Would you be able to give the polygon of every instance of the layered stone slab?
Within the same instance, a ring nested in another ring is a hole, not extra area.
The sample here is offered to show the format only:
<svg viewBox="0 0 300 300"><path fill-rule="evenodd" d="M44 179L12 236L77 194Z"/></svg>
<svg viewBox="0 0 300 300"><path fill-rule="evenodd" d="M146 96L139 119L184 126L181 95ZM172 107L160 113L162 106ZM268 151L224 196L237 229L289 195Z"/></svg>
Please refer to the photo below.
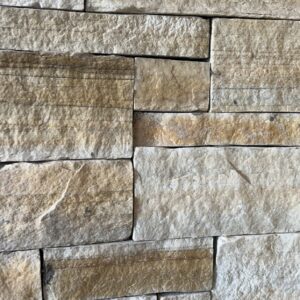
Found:
<svg viewBox="0 0 300 300"><path fill-rule="evenodd" d="M234 16L243 17L266 18L273 18L296 19L300 19L300 2L297 0L276 0L278 1L266 0L236 1L232 0L159 0L161 1L153 0L87 0L87 10L105 12L138 13L174 14L195 15L220 16Z"/></svg>
<svg viewBox="0 0 300 300"><path fill-rule="evenodd" d="M211 289L212 285L213 252L212 239L189 239L139 243L128 242L87 246L68 248L46 249L44 253L46 272L45 292L47 299L98 299L174 291L188 292L206 290Z"/></svg>
<svg viewBox="0 0 300 300"><path fill-rule="evenodd" d="M132 122L134 67L134 61L129 58L106 57L83 55L57 55L2 51L0 55L0 98L0 161L16 161L47 160L67 158L75 159L86 158L115 158L132 157Z"/></svg>
<svg viewBox="0 0 300 300"><path fill-rule="evenodd" d="M111 54L144 55L189 57L200 58L208 57L209 43L209 20L193 17L181 17L149 15L92 14L88 13L24 9L0 7L0 48L5 49L60 52L81 52Z"/></svg>
<svg viewBox="0 0 300 300"><path fill-rule="evenodd" d="M169 60L153 59L135 58L136 68L135 93L134 106L136 110L147 111L207 111L209 106L210 74L210 68L209 63L201 62L187 61Z"/></svg>
<svg viewBox="0 0 300 300"><path fill-rule="evenodd" d="M132 225L132 213L133 205L132 192L133 178L131 162L123 160L121 161L84 161L54 162L38 164L21 163L3 166L0 171L0 250L28 249L79 244L87 244L105 241L113 241L126 239L131 235Z"/></svg>
<svg viewBox="0 0 300 300"><path fill-rule="evenodd" d="M203 147L195 148L166 149L162 148L139 148L135 149L134 164L136 176L135 185L135 223L133 240L157 240L174 238L266 233L300 231L300 209L299 204L300 182L299 170L300 166L300 148L251 148L231 147L225 148Z"/></svg>
<svg viewBox="0 0 300 300"><path fill-rule="evenodd" d="M297 53L300 46L300 22L271 20L214 19L213 23L212 40L212 111L221 112L251 111L292 112L300 112L300 107L299 95L300 91L300 59ZM299 8L300 12L300 1L298 1Z"/></svg>
<svg viewBox="0 0 300 300"><path fill-rule="evenodd" d="M300 114L280 114L262 113L258 114L218 113L204 113L200 114L184 113L135 113L134 128L134 142L136 146L189 146L212 145L283 145L287 146L300 145Z"/></svg>
<svg viewBox="0 0 300 300"><path fill-rule="evenodd" d="M300 267L300 233L289 234L258 236L223 237L218 239L218 246L216 266L216 285L213 299L231 300L232 299L278 299L287 300L300 298L300 275L299 271Z"/></svg>
<svg viewBox="0 0 300 300"><path fill-rule="evenodd" d="M0 253L0 264L1 268L0 277L0 299L25 299L40 300L42 299L41 274L40 258L39 251L32 251L16 252L8 253L6 252Z"/></svg>
<svg viewBox="0 0 300 300"><path fill-rule="evenodd" d="M160 300L210 300L211 298L210 293L208 292L201 292L203 293L198 293L180 294L176 294L164 295L159 297Z"/></svg>

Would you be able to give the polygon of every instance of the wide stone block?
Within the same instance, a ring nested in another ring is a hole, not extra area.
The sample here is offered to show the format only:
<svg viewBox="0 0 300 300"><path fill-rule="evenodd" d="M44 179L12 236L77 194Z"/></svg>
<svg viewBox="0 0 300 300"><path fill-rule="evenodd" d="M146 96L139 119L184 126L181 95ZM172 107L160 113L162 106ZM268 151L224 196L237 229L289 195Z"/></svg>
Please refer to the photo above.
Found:
<svg viewBox="0 0 300 300"><path fill-rule="evenodd" d="M157 296L155 295L148 295L144 296L140 296L126 297L111 298L111 300L157 300Z"/></svg>
<svg viewBox="0 0 300 300"><path fill-rule="evenodd" d="M0 250L28 249L93 243L107 241L113 241L126 239L131 235L133 202L132 195L133 176L131 161L82 161L54 162L38 164L22 163L3 166L0 171Z"/></svg>
<svg viewBox="0 0 300 300"><path fill-rule="evenodd" d="M210 290L212 286L213 268L213 247L211 238L205 239L189 239L139 243L128 242L67 248L45 249L44 254L46 273L46 280L44 289L47 299L98 299L174 291L187 292L206 290Z"/></svg>
<svg viewBox="0 0 300 300"><path fill-rule="evenodd" d="M198 293L180 294L174 294L164 295L159 297L159 300L210 300L211 298L210 293L208 292L201 292L203 293Z"/></svg>

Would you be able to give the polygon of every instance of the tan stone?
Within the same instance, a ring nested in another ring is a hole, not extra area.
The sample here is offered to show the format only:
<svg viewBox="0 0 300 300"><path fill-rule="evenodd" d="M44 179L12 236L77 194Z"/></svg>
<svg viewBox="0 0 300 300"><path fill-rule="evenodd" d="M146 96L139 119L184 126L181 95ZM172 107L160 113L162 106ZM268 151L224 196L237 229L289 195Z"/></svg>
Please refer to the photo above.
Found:
<svg viewBox="0 0 300 300"><path fill-rule="evenodd" d="M214 19L213 23L212 44L212 111L221 112L255 111L288 112L300 112L300 103L299 99L300 87L300 61L297 52L300 47L300 22L271 20Z"/></svg>
<svg viewBox="0 0 300 300"><path fill-rule="evenodd" d="M204 58L208 57L209 47L209 21L196 17L183 17L148 15L139 15L101 14L44 10L23 9L0 7L0 31L1 49L64 52L115 54L140 55L175 56L185 57Z"/></svg>
<svg viewBox="0 0 300 300"><path fill-rule="evenodd" d="M46 249L44 253L46 268L46 278L45 293L48 300L57 299L99 299L113 297L120 297L172 291L184 291L189 292L212 289L212 276L213 258L212 239L186 239L155 242L136 243L128 242L87 246L68 248Z"/></svg>
<svg viewBox="0 0 300 300"><path fill-rule="evenodd" d="M60 246L95 243L97 242L121 240L128 238L131 234L132 226L132 190L133 178L131 162L123 160L115 161L82 161L54 162L38 164L23 163L6 165L0 171L0 250L30 249L54 246Z"/></svg>
<svg viewBox="0 0 300 300"><path fill-rule="evenodd" d="M8 253L0 253L0 299L7 300L11 299L34 300L42 300L41 285L41 275L40 257L38 249L37 251L16 252Z"/></svg>
<svg viewBox="0 0 300 300"><path fill-rule="evenodd" d="M210 70L209 63L202 62L186 61L170 60L152 59L136 58L136 69L135 92L134 106L136 110L155 111L207 111L209 106L210 74Z"/></svg>
<svg viewBox="0 0 300 300"><path fill-rule="evenodd" d="M259 114L217 113L198 114L184 113L179 114L165 113L136 113L134 124L134 142L136 146L188 146L211 145L285 145L289 146L296 145L300 145L300 114L277 114L263 113Z"/></svg>
<svg viewBox="0 0 300 300"><path fill-rule="evenodd" d="M131 58L103 57L87 55L57 55L2 51L0 55L0 161L44 160L70 158L74 159L87 158L115 158L132 157L132 121L134 62Z"/></svg>
<svg viewBox="0 0 300 300"><path fill-rule="evenodd" d="M161 296L160 295L159 300L210 300L211 298L211 297L209 292L204 292L202 293L198 293L180 294L173 294Z"/></svg>
<svg viewBox="0 0 300 300"><path fill-rule="evenodd" d="M153 295L147 295L145 296L140 296L126 297L122 297L120 298L121 297L110 299L111 300L157 300L157 296Z"/></svg>

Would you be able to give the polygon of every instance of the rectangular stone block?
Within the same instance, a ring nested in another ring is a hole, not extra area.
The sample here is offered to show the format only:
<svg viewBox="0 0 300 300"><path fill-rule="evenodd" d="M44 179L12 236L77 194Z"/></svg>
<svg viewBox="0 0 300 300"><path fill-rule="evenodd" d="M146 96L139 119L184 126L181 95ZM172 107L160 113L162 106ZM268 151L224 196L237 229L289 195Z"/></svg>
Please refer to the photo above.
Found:
<svg viewBox="0 0 300 300"><path fill-rule="evenodd" d="M299 271L300 267L300 233L292 233L290 234L255 236L222 237L218 239L218 247L216 265L216 286L213 292L213 299L219 300L243 299L247 300L254 299L266 299L295 300L300 298L300 275Z"/></svg>
<svg viewBox="0 0 300 300"><path fill-rule="evenodd" d="M133 59L128 58L106 57L87 55L58 55L3 51L0 54L0 161L24 161L41 160L97 158L129 158L132 154L132 124L134 65Z"/></svg>
<svg viewBox="0 0 300 300"><path fill-rule="evenodd" d="M224 148L206 147L196 148L167 149L161 148L137 148L134 155L135 181L135 223L133 239L137 241L142 240L157 240L174 238L267 233L300 231L300 208L299 204L300 182L299 170L300 166L300 148L263 148L229 147Z"/></svg>
<svg viewBox="0 0 300 300"><path fill-rule="evenodd" d="M112 299L111 297L111 300L157 300L157 296L155 295L147 295L145 296L140 296L126 297L122 297L114 298Z"/></svg>
<svg viewBox="0 0 300 300"><path fill-rule="evenodd" d="M300 22L271 20L214 19L213 23L212 40L212 111L219 112L236 112L240 111L247 112L255 111L288 112L300 112L300 103L299 99L300 87L300 60L297 52L300 47ZM298 6L300 11L300 0Z"/></svg>
<svg viewBox="0 0 300 300"><path fill-rule="evenodd" d="M204 292L202 293L198 293L180 294L174 294L164 295L159 297L159 300L210 300L211 298L210 293L208 292Z"/></svg>
<svg viewBox="0 0 300 300"><path fill-rule="evenodd" d="M123 240L131 236L133 203L132 194L133 177L131 161L115 161L64 161L38 164L22 163L3 166L0 170L0 251L4 250L27 249L95 243L97 242Z"/></svg>
<svg viewBox="0 0 300 300"><path fill-rule="evenodd" d="M209 105L210 75L210 70L209 63L203 62L185 61L171 60L153 59L135 58L136 68L135 93L134 106L135 110L148 111L208 111Z"/></svg>
<svg viewBox="0 0 300 300"><path fill-rule="evenodd" d="M138 55L173 56L185 57L204 58L208 57L209 47L209 21L196 17L184 17L149 15L139 15L101 14L44 10L23 9L0 7L0 48L5 49L59 52L117 54Z"/></svg>
<svg viewBox="0 0 300 300"><path fill-rule="evenodd" d="M223 113L204 113L200 114L184 113L135 113L134 128L134 142L135 146L165 146L169 147L186 146L217 145L271 145L294 146L300 145L300 114L247 113L248 114L240 113Z"/></svg>
<svg viewBox="0 0 300 300"><path fill-rule="evenodd" d="M44 289L47 299L98 299L174 291L185 292L208 290L212 288L213 249L212 238L205 239L189 239L139 243L128 242L86 246L68 248L46 249L44 253L47 280Z"/></svg>

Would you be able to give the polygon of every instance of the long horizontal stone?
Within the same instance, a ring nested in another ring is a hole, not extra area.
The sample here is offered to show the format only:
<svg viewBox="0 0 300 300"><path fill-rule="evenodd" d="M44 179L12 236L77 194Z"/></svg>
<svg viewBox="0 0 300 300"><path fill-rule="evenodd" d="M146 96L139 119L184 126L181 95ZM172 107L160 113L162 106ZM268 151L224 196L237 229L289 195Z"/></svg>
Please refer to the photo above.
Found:
<svg viewBox="0 0 300 300"><path fill-rule="evenodd" d="M73 159L94 158L127 158L132 156L132 124L134 65L133 59L112 57L103 57L88 55L73 55L75 56L2 51L0 57L0 161L16 161L51 160L69 158Z"/></svg>
<svg viewBox="0 0 300 300"><path fill-rule="evenodd" d="M133 207L132 190L133 178L131 161L108 161L92 161L54 162L38 164L22 163L3 166L0 170L0 250L30 249L37 248L95 243L97 242L123 240L131 236L132 224L132 211Z"/></svg>
<svg viewBox="0 0 300 300"><path fill-rule="evenodd" d="M136 176L135 185L135 223L133 239L137 241L142 240L157 240L175 238L192 237L266 233L300 231L300 208L299 204L300 184L300 148L260 148L232 147L224 148L204 147L198 148L165 149L161 148L136 148L134 158L134 164Z"/></svg>
<svg viewBox="0 0 300 300"><path fill-rule="evenodd" d="M83 52L109 54L174 56L204 58L208 57L209 43L209 20L193 17L177 17L173 16L102 14L45 10L21 9L16 8L0 7L0 48L4 49L61 52Z"/></svg>
<svg viewBox="0 0 300 300"><path fill-rule="evenodd" d="M145 296L140 296L126 297L122 297L114 298L112 299L111 297L111 300L157 300L157 296L155 295L147 295Z"/></svg>
<svg viewBox="0 0 300 300"><path fill-rule="evenodd" d="M203 62L168 60L136 58L136 71L135 90L134 107L136 110L153 111L207 111L209 106L210 76L210 68L209 63Z"/></svg>
<svg viewBox="0 0 300 300"><path fill-rule="evenodd" d="M39 251L35 249L35 251L4 253L6 252L0 253L0 299L6 300L7 299L25 299L40 300L42 299L41 274L40 258Z"/></svg>
<svg viewBox="0 0 300 300"><path fill-rule="evenodd" d="M214 16L234 16L243 17L266 18L273 18L296 19L300 19L300 2L297 0L279 0L275 1L265 0L236 1L232 0L159 0L161 1L153 0L87 0L87 10L104 12L133 13L144 13L167 14L201 15Z"/></svg>
<svg viewBox="0 0 300 300"><path fill-rule="evenodd" d="M134 124L134 142L135 146L189 146L212 145L278 145L295 146L300 145L300 114L279 114L263 113L259 114L217 113L204 113L200 114L184 113L135 113Z"/></svg>
<svg viewBox="0 0 300 300"><path fill-rule="evenodd" d="M300 22L271 20L214 19L213 23L212 38L212 111L221 112L255 111L288 112L300 112L300 103L299 99L300 87L300 58L298 52L300 45ZM300 1L297 1L299 6L300 13Z"/></svg>
<svg viewBox="0 0 300 300"><path fill-rule="evenodd" d="M208 292L201 292L203 293L198 293L180 294L176 294L164 295L159 297L159 300L210 300L211 298L210 293Z"/></svg>
<svg viewBox="0 0 300 300"><path fill-rule="evenodd" d="M216 286L213 291L214 297L212 298L218 300L245 299L274 299L287 300L300 298L300 275L299 271L300 267L300 233L290 234L258 236L222 237L218 239L218 247L216 265Z"/></svg>
<svg viewBox="0 0 300 300"><path fill-rule="evenodd" d="M98 299L174 291L188 292L206 290L210 290L212 286L212 276L213 258L212 239L193 239L138 243L128 242L67 248L47 249L44 252L46 275L45 293L48 300L57 299Z"/></svg>

